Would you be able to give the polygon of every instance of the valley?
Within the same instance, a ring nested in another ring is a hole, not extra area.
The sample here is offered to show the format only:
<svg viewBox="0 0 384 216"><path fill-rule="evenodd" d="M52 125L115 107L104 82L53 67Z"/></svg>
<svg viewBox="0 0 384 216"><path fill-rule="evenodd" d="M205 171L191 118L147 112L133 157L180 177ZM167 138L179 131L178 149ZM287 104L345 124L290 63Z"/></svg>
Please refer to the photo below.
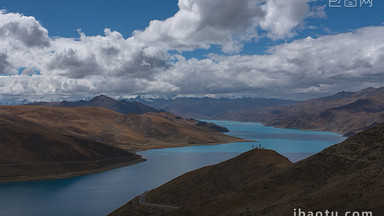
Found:
<svg viewBox="0 0 384 216"><path fill-rule="evenodd" d="M0 216L275 216L293 216L338 214L383 216L384 210L384 1L360 0L250 0L94 1L0 0Z"/></svg>
<svg viewBox="0 0 384 216"><path fill-rule="evenodd" d="M0 106L1 141L0 146L0 181L16 181L57 178L61 178L93 173L145 161L134 152L150 149L194 145L203 145L245 141L245 140L223 134L226 129L216 125L206 123L192 119L188 119L163 111L136 114L132 113L126 114L119 113L102 107L58 107L30 105L26 106ZM119 102L109 98L115 104ZM105 99L104 96L95 99Z"/></svg>

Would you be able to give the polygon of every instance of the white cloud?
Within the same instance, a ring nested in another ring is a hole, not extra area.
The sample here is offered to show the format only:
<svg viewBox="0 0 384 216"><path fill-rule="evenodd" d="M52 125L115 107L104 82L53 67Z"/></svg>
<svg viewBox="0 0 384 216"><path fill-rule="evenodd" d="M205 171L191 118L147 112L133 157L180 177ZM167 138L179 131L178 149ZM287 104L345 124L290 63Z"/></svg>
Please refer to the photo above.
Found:
<svg viewBox="0 0 384 216"><path fill-rule="evenodd" d="M3 10L0 10L0 37L7 40L9 46L17 47L22 45L28 47L45 47L49 46L49 42L48 31L40 25L40 24L34 17L26 16L20 16L19 14L11 13L7 13Z"/></svg>
<svg viewBox="0 0 384 216"><path fill-rule="evenodd" d="M283 39L294 35L294 29L300 25L310 12L308 4L310 0L222 0L179 0L179 10L174 16L162 21L156 20L152 21L144 31L135 31L134 36L139 40L149 45L163 47L169 49L176 49L180 51L191 50L198 48L207 49L212 45L221 45L224 52L239 52L243 42L253 40L258 38L258 30L262 29L268 31L268 36L274 39ZM320 11L317 7L315 13Z"/></svg>
<svg viewBox="0 0 384 216"><path fill-rule="evenodd" d="M162 69L167 66L166 62L168 55L165 50L157 48L148 47L133 38L126 39L119 33L105 28L105 36L87 36L82 33L80 39L76 40L63 38L54 39L51 43L55 52L50 54L48 59L46 71L63 75L73 78L80 78L93 75L116 76L121 76L134 78L143 77L150 77L154 70Z"/></svg>
<svg viewBox="0 0 384 216"><path fill-rule="evenodd" d="M80 39L64 38L48 38L48 31L44 28L32 17L27 17L20 14L0 12L0 19L0 71L0 91L2 95L6 95L38 98L43 95L49 96L75 94L84 95L103 92L111 94L126 92L139 93L173 91L175 87L161 81L154 80L153 76L161 70L166 70L169 66L168 60L170 57L166 50L156 47L150 47L132 37L125 40L120 33L105 28L105 36L87 36L80 32Z"/></svg>
<svg viewBox="0 0 384 216"><path fill-rule="evenodd" d="M8 56L7 53L1 53L0 56L0 74L6 74L11 71L12 71L12 67L11 69L10 64L7 60Z"/></svg>
<svg viewBox="0 0 384 216"><path fill-rule="evenodd" d="M152 46L160 46L167 49L190 50L198 48L208 49L213 44L222 45L226 45L228 51L237 50L238 48L235 44L234 40L251 39L257 36L256 32L250 31L246 36L242 33L253 27L254 19L260 17L264 14L257 5L258 0L243 0L239 1L227 0L212 0L208 1L200 0L180 0L178 4L179 10L174 16L162 21L157 20L151 21L148 27L143 31L135 31L134 34L136 38Z"/></svg>
<svg viewBox="0 0 384 216"><path fill-rule="evenodd" d="M262 6L263 10L266 11L266 15L260 23L261 28L268 31L268 36L274 39L282 39L294 36L295 33L294 28L301 24L304 19L308 16L310 11L308 4L309 0L267 0L266 4Z"/></svg>
<svg viewBox="0 0 384 216"><path fill-rule="evenodd" d="M47 49L50 45L50 39L48 36L48 31L40 25L40 24L34 17L24 16L14 13L7 13L4 11L0 11L0 58L0 74L13 74L17 73L17 68L27 66L33 66L40 63L36 55L39 54L42 49ZM25 65L19 66L19 62L24 62Z"/></svg>

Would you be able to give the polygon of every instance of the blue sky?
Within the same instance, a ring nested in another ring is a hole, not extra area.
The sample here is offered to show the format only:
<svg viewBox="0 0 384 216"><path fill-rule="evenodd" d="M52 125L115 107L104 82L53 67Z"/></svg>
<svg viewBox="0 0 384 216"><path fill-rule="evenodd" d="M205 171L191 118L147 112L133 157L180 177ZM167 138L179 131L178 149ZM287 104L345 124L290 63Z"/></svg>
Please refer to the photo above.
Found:
<svg viewBox="0 0 384 216"><path fill-rule="evenodd" d="M130 36L135 29L143 29L148 25L151 20L158 19L165 19L176 13L178 9L177 4L177 0L144 0L138 1L116 0L95 0L91 1L83 0L68 0L64 1L60 0L2 0L0 3L2 8L6 9L10 12L18 12L29 16L33 16L40 21L43 26L49 30L50 36L71 37L78 37L77 29L81 28L86 35L96 35L103 34L103 29L108 28L118 31L126 37Z"/></svg>
<svg viewBox="0 0 384 216"><path fill-rule="evenodd" d="M341 2L340 7L331 9L329 0L193 0L148 0L136 1L116 0L104 1L96 0L68 1L50 0L0 0L0 8L5 9L0 16L0 35L3 39L0 56L0 85L0 93L8 98L28 98L36 100L50 98L81 98L103 93L116 97L142 95L240 96L271 97L302 99L330 94L344 90L353 91L372 86L378 87L383 85L382 46L382 29L384 21L384 1L372 0L374 6L363 5L349 8ZM334 0L333 5L339 4Z"/></svg>
<svg viewBox="0 0 384 216"><path fill-rule="evenodd" d="M122 33L124 37L131 37L133 30L142 30L146 28L151 20L163 20L174 15L178 11L177 0L143 0L139 1L113 0L106 1L102 0L87 1L69 0L65 1L57 0L3 0L0 2L2 8L10 12L17 12L29 16L34 16L44 27L48 29L50 37L70 37L75 38L79 37L78 28L87 35L101 35L106 27ZM374 7L365 6L353 8L348 8L344 6L340 8L330 8L328 0L319 0L314 5L326 5L325 10L326 18L310 18L305 21L305 25L315 27L318 29L305 29L298 32L297 36L284 40L278 40L276 41L265 38L261 39L256 42L246 43L244 48L243 53L248 54L263 53L268 47L276 45L280 43L310 36L315 37L322 35L333 34L352 31L360 27L382 25L384 22L384 1L373 0ZM221 49L214 49L207 50L200 50L197 52L187 52L186 55L192 57L219 51Z"/></svg>

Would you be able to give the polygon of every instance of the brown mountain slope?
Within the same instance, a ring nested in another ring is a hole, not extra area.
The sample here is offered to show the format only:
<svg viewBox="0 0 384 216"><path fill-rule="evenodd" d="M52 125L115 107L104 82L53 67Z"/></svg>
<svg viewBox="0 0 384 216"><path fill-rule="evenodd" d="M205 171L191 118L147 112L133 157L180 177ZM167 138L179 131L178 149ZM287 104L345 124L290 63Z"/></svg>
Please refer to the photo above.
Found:
<svg viewBox="0 0 384 216"><path fill-rule="evenodd" d="M44 179L66 177L97 172L142 161L141 156L98 142L83 138L66 135L59 132L23 119L16 116L8 115L1 111L0 118L0 182L5 181L21 180Z"/></svg>
<svg viewBox="0 0 384 216"><path fill-rule="evenodd" d="M384 123L352 137L341 143L328 148L313 156L297 163L291 164L282 156L267 150L253 150L237 157L217 165L203 168L186 174L171 181L160 187L149 192L146 196L146 202L181 206L179 210L167 211L156 208L139 205L137 197L110 215L191 215L264 215L279 216L294 215L294 209L300 209L305 212L318 211L336 211L341 215L348 211L369 211L376 215L384 215Z"/></svg>
<svg viewBox="0 0 384 216"><path fill-rule="evenodd" d="M369 88L355 93L349 92L341 92L331 96L322 98L308 100L288 107L278 107L262 109L258 109L239 112L233 112L223 116L217 116L214 118L247 121L256 121L261 122L267 125L286 128L294 128L331 131L344 134L352 135L363 130L384 122L384 87L380 88Z"/></svg>
<svg viewBox="0 0 384 216"><path fill-rule="evenodd" d="M143 150L153 148L160 148L172 146L181 146L193 144L209 144L242 141L242 139L225 135L215 129L210 125L198 124L201 122L191 119L186 119L166 112L139 114L121 114L101 107L79 108L40 107L38 106L0 106L0 115L17 118L64 134L88 139L104 143L127 150Z"/></svg>

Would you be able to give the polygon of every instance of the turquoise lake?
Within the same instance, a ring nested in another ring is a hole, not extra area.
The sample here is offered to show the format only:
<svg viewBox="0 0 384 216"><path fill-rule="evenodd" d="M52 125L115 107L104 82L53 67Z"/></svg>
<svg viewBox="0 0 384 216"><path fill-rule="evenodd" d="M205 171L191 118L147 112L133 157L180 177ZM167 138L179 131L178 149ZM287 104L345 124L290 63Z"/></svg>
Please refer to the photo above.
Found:
<svg viewBox="0 0 384 216"><path fill-rule="evenodd" d="M292 129L283 129L264 126L258 123L226 121L212 121L208 120L231 130L228 134L250 140L258 140L254 142L233 143L217 145L195 146L150 150L139 153L148 160L142 163L96 174L66 179L42 181L7 183L0 183L0 215L9 216L97 216L106 215L131 199L147 190L152 189L186 172L205 166L221 162L259 146L274 150L284 155L294 162L305 158L345 139L341 135L329 132L311 131L304 131Z"/></svg>

